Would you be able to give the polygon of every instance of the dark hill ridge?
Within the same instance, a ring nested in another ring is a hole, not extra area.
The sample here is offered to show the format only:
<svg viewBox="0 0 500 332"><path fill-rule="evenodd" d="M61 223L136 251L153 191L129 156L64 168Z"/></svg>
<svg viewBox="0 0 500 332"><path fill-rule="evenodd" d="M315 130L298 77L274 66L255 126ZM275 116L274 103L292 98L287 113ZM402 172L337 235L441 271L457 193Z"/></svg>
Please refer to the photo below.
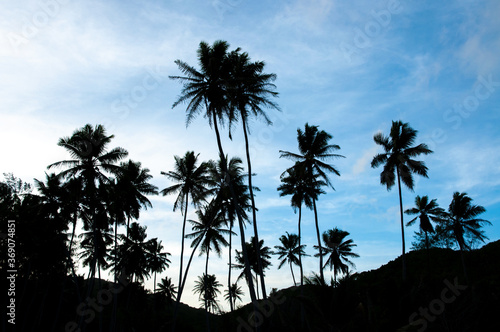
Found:
<svg viewBox="0 0 500 332"><path fill-rule="evenodd" d="M465 261L469 280L466 284L459 251L435 248L428 250L408 252L407 257L408 279L403 283L401 269L401 257L389 262L378 269L360 273L340 281L336 288L325 286L307 285L301 290L299 286L280 290L273 300L261 304L262 308L261 313L257 318L263 317L262 331L439 331L488 331L493 326L500 326L496 319L500 312L500 240L488 244L477 250L465 253ZM222 315L217 319L219 331L250 331L252 306L249 304L233 313ZM301 315L301 302L304 308Z"/></svg>
<svg viewBox="0 0 500 332"><path fill-rule="evenodd" d="M465 281L460 252L446 249L434 249L409 252L407 256L407 280L402 282L401 257L391 261L377 269L361 273L339 280L337 287L312 285L286 288L278 291L266 301L259 301L259 310L254 321L252 304L248 304L232 313L210 315L211 331L253 331L252 326L256 321L260 331L367 331L371 332L402 331L499 331L498 317L500 309L500 240L464 254L469 282ZM89 298L101 300L92 312L87 295L87 282L80 276L77 281L70 278L31 279L26 280L19 276L15 283L18 290L16 314L18 330L68 331L67 323L83 318L88 323L86 331L170 331L173 305L162 296L150 294L140 285L131 282L116 295L116 307L111 300L99 293L112 287L112 283L96 280L94 290ZM205 313L203 309L197 309L181 304L177 325L177 332L206 331ZM82 298L78 299L75 285L79 288ZM1 282L5 288L6 277Z"/></svg>

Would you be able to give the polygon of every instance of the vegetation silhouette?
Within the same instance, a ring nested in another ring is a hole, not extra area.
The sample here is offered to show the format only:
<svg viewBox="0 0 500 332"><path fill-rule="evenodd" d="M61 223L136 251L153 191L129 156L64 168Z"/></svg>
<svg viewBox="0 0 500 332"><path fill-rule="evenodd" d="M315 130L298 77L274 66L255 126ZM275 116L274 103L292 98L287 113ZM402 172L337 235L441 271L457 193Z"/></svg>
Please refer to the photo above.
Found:
<svg viewBox="0 0 500 332"><path fill-rule="evenodd" d="M410 127L408 123L404 123L401 121L393 121L389 135L385 136L380 132L374 135L375 144L383 146L384 152L374 156L371 163L371 167L376 168L383 164L383 170L380 175L380 183L386 186L389 191L394 185L397 178L401 222L402 242L402 279L406 280L405 242L403 214L403 208L401 188L401 180L407 188L413 191L414 187L413 172L427 178L427 168L423 162L412 159L422 154L426 155L433 152L423 143L414 146L417 134L417 131Z"/></svg>
<svg viewBox="0 0 500 332"><path fill-rule="evenodd" d="M238 48L230 52L228 42L216 41L211 45L201 41L198 50L198 69L179 60L175 62L183 76L171 76L184 85L174 107L187 102L186 125L190 124L198 114L203 114L216 134L218 160L201 161L192 149L175 158L174 170L162 172L172 183L159 192L164 195L176 195L173 210L181 209L182 222L179 272L179 285L161 274L170 267L170 245L155 237L149 239L146 226L140 223L141 210L154 208L149 198L159 193L149 169L139 162L125 159L129 153L122 147L111 148L113 138L102 125L87 124L57 142L69 153L70 158L48 165L59 173L46 173L43 180L34 179L34 186L8 173L0 184L0 251L10 254L1 256L2 285L7 289L13 235L11 229L15 226L16 306L19 330L109 331L246 331L416 331L420 323L429 331L451 330L456 331L485 330L493 323L500 308L500 267L495 263L500 255L500 240L475 249L488 239L483 228L491 222L478 217L486 211L464 192L455 192L446 212L426 196L415 196L415 207L405 210L405 214L417 216L406 222L407 227L420 221L412 251L406 253L405 246L401 181L413 191L413 173L427 177L427 166L415 157L432 153L425 144L415 145L417 131L401 121L393 121L389 136L377 133L373 140L385 150L372 158L371 167L384 166L379 181L389 189L398 182L402 235L402 255L375 270L353 274L356 245L345 230L332 226L321 235L316 203L327 187L334 189L328 174L340 175L339 170L327 161L344 156L334 153L341 147L331 143L332 135L308 123L297 131L298 153L279 151L281 157L290 159L295 163L280 175L279 196L289 196L292 209L298 212L297 234L288 231L273 242L259 237L255 191L249 144L250 120L261 117L268 126L271 122L264 109L280 110L273 98L278 96L274 82L277 75L264 73L265 62L250 60L249 55ZM309 256L302 241L302 205L314 212L319 268L304 275L302 257ZM203 309L191 308L181 302L195 252L205 256L205 269L195 282L194 293L199 295ZM230 139L236 122L241 120L245 144L246 170L240 157L224 155L220 130L227 124ZM267 293L265 274L271 267L272 254L279 256L278 270L288 262L294 286ZM227 286L209 272L209 264L227 248L229 253ZM245 293L237 281L245 277L251 303L238 305ZM234 264L232 236L235 220L241 244L235 251ZM185 239L191 239L191 252L185 267ZM225 313L219 299L222 290L231 310ZM253 234L247 243L244 231L247 223L251 223ZM333 273L328 284L325 280L324 270L328 266ZM196 219L188 219L188 206L194 206ZM89 269L86 275L76 273L78 264ZM231 278L233 269L242 270L235 283ZM296 279L292 265L300 267L300 283ZM153 280L153 290L144 289L145 280ZM7 327L8 314L3 316L2 327ZM396 275L403 265L403 279ZM442 301L444 292L454 295ZM193 228L186 234L187 221ZM104 270L112 280L105 280ZM428 269L421 269L426 260Z"/></svg>

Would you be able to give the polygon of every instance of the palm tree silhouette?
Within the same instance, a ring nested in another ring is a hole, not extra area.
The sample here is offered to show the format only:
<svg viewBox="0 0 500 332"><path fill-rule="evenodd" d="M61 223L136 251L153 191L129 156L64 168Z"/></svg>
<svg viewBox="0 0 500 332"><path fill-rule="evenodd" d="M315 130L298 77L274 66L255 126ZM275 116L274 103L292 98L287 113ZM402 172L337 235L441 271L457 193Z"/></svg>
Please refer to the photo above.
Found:
<svg viewBox="0 0 500 332"><path fill-rule="evenodd" d="M194 239L191 247L196 246L200 243L200 255L206 254L205 276L208 276L208 267L210 251L213 249L218 256L220 257L222 250L222 246L228 246L228 243L224 236L229 234L230 230L223 228L227 224L223 214L216 201L214 200L202 209L195 211L199 220L188 220L192 225L193 233L187 234L185 238L190 238ZM208 298L206 298L205 305L205 309L208 310ZM207 326L210 330L208 323L208 315L207 318Z"/></svg>
<svg viewBox="0 0 500 332"><path fill-rule="evenodd" d="M153 176L149 174L149 169L141 167L141 163L130 160L129 161L120 163L121 169L112 185L108 187L111 192L110 197L111 204L110 209L115 221L114 229L115 249L115 255L117 255L118 245L118 226L126 224L126 237L129 238L130 222L132 218L138 221L140 214L140 209L143 208L147 209L148 207L152 208L152 205L146 195L157 195L159 191L157 187L149 183ZM119 271L115 268L115 282L116 282Z"/></svg>
<svg viewBox="0 0 500 332"><path fill-rule="evenodd" d="M132 281L143 282L145 278L149 278L151 269L149 260L151 244L151 240L147 241L146 226L141 226L136 222L132 222L130 228L129 237L122 235L121 236L123 242L119 248L118 261L113 269L117 269L119 271L125 271L131 277Z"/></svg>
<svg viewBox="0 0 500 332"><path fill-rule="evenodd" d="M359 257L359 255L352 252L352 248L356 246L352 239L344 240L351 233L339 229L335 227L335 228L325 231L322 236L323 241L325 245L323 255L327 256L327 259L325 263L325 267L328 266L334 271L334 284L336 284L337 276L338 273L348 274L349 270L349 266L354 267L356 266L348 259L352 257ZM314 247L318 250L318 246Z"/></svg>
<svg viewBox="0 0 500 332"><path fill-rule="evenodd" d="M160 191L163 195L178 194L173 207L173 212L179 207L184 217L182 229L181 247L179 277L179 285L182 285L183 262L184 254L185 228L187 217L187 210L189 203L189 196L191 196L191 203L196 209L204 201L209 193L208 187L211 183L210 179L207 175L208 163L202 162L198 167L197 163L199 154L195 155L194 151L187 151L183 157L175 156L175 171L161 172L164 176L177 183Z"/></svg>
<svg viewBox="0 0 500 332"><path fill-rule="evenodd" d="M220 310L217 299L217 294L221 294L219 289L222 285L216 279L216 275L210 275L204 274L198 277L198 279L195 283L194 292L195 294L199 294L199 298L204 302L205 307L207 311L207 318L208 316L208 312L214 313Z"/></svg>
<svg viewBox="0 0 500 332"><path fill-rule="evenodd" d="M230 101L228 89L231 73L231 64L228 58L228 50L229 46L227 42L218 40L214 42L212 47L205 42L201 42L197 52L200 71L180 60L174 61L185 76L170 76L171 79L180 80L183 84L183 88L180 96L173 105L173 107L188 101L186 122L188 126L196 116L205 108L205 116L208 120L210 126L213 126L216 137L219 153L219 157L222 161L223 168L226 165L225 156L222 146L219 129L218 128L218 122L223 124L226 119L231 123L234 119L234 112L230 112ZM243 220L239 208L235 208L238 219L240 234L240 239L245 260L245 272L248 276L250 297L254 306L254 310L257 311L255 292L251 278L250 265L244 244L245 240ZM228 179L228 186L233 198L233 204L237 204L237 199L228 174L227 169L223 169Z"/></svg>
<svg viewBox="0 0 500 332"><path fill-rule="evenodd" d="M177 294L176 288L172 282L172 278L166 277L161 279L161 282L157 284L158 288L157 287L157 292L161 294L165 295L169 303L176 298L176 292Z"/></svg>
<svg viewBox="0 0 500 332"><path fill-rule="evenodd" d="M149 173L149 169L145 168L141 168L141 163L130 160L127 162L123 162L120 164L122 172L118 173L116 184L117 188L118 198L121 201L123 212L127 218L127 237L129 232L131 218L139 220L140 210L143 206L146 209L153 206L146 195L157 195L159 191L157 187L149 183L153 176Z"/></svg>
<svg viewBox="0 0 500 332"><path fill-rule="evenodd" d="M320 187L326 185L325 181L317 180L319 176L318 174L314 175L315 179L313 181L309 181L306 177L305 170L302 164L298 162L286 171L286 177L284 172L280 177L282 184L276 189L280 192L280 196L292 195L291 200L291 205L295 213L298 208L299 215L298 218L298 246L301 247L301 226L302 206L303 202L307 208L313 210L313 198L325 193ZM298 251L298 256L300 272L300 283L303 285L304 276L302 262L302 252Z"/></svg>
<svg viewBox="0 0 500 332"><path fill-rule="evenodd" d="M428 196L421 197L417 195L415 199L415 207L405 210L404 213L410 215L418 215L407 223L406 226L410 226L414 224L418 217L420 222L419 226L420 230L424 232L425 236L426 249L429 250L429 244L428 233L432 233L435 231L430 221L434 221L435 222L439 220L439 218L443 216L444 210L437 205L436 199L429 200Z"/></svg>
<svg viewBox="0 0 500 332"><path fill-rule="evenodd" d="M424 144L413 146L415 142L417 131L410 127L408 123L403 123L400 121L392 121L392 124L389 136L385 136L380 132L374 135L374 139L375 143L383 147L384 152L375 155L371 163L371 167L375 168L383 164L384 168L380 175L380 181L382 185L386 185L389 191L394 185L397 177L399 196L401 224L402 238L402 269L403 281L406 277L405 244L404 232L403 211L401 188L401 181L405 184L407 188L413 191L414 185L412 174L415 173L424 177L428 177L427 172L428 168L425 166L424 162L411 159L422 154L426 155L433 152Z"/></svg>
<svg viewBox="0 0 500 332"><path fill-rule="evenodd" d="M339 172L335 167L324 162L324 160L335 158L343 158L344 156L330 152L341 149L338 145L333 145L328 142L334 137L323 130L319 131L318 126L311 126L306 122L304 132L299 127L297 130L297 137L299 154L280 150L280 158L283 157L297 161L304 167L304 173L310 184L310 188L314 187L313 181L315 180L317 175L329 186L334 189L328 177L326 172L330 172L340 176ZM311 196L312 200L315 219L316 232L319 251L320 267L320 276L324 284L323 265L323 259L321 242L316 205L317 196Z"/></svg>
<svg viewBox="0 0 500 332"><path fill-rule="evenodd" d="M67 168L57 175L62 178L80 178L83 190L83 201L86 206L85 216L81 219L84 223L84 228L92 230L87 235L87 237L91 235L95 238L91 240L87 240L87 244L92 243L96 252L88 257L93 257L92 266L90 270L94 279L96 266L104 266L102 260L99 264L96 260L104 258L103 253L97 253L107 247L100 248L97 246L106 244L102 239L102 233L107 231L107 223L104 219L105 212L101 211L98 212L97 187L102 184L110 184L110 180L105 173L116 175L120 173L121 167L115 163L127 156L128 152L120 147L109 150L106 149L114 136L106 134L105 128L101 125L92 126L88 124L83 127L74 131L71 137L64 137L59 140L58 145L66 149L70 154L73 159L65 160L54 163L48 166L48 169L59 167ZM100 212L99 221L95 220ZM98 229L98 224L103 227Z"/></svg>
<svg viewBox="0 0 500 332"><path fill-rule="evenodd" d="M255 277L252 276L256 281L258 285L259 274L263 273L272 265L270 261L272 252L268 246L264 246L264 240L262 239L257 243L255 238L251 236L250 242L246 242L245 246L249 256L250 265L252 270L255 274ZM243 255L241 251L236 250L236 261L238 264L233 265L233 268L241 269L243 270L237 279L241 279L244 276L246 280L246 275L244 269L245 268ZM258 264L257 257L257 247L258 245L262 264L262 271ZM257 294L258 297L258 291Z"/></svg>
<svg viewBox="0 0 500 332"><path fill-rule="evenodd" d="M481 230L484 224L492 224L487 220L475 218L486 211L483 206L472 204L472 199L464 193L455 192L447 211L442 218L438 221L443 225L444 231L453 234L454 237L459 247L460 250L465 279L468 280L464 256L464 251L471 250L465 239L469 237L474 240L478 240L482 242L487 238Z"/></svg>
<svg viewBox="0 0 500 332"><path fill-rule="evenodd" d="M148 263L150 271L154 273L154 288L153 292L156 293L156 274L164 271L168 267L171 262L168 258L171 254L167 252L163 252L164 247L163 247L161 239L159 242L157 238L154 238L147 242L148 258Z"/></svg>
<svg viewBox="0 0 500 332"><path fill-rule="evenodd" d="M294 286L296 285L295 279L293 271L292 264L299 265L300 267L300 264L298 256L307 256L304 252L306 245L299 245L299 239L298 235L294 234L290 234L286 231L286 235L282 235L279 239L282 245L273 247L278 250L274 252L275 255L279 255L280 265L279 263L278 269L280 269L284 264L288 262L289 264L293 280Z"/></svg>
<svg viewBox="0 0 500 332"><path fill-rule="evenodd" d="M230 94L231 112L236 112L236 115L230 117L230 119L240 118L241 120L244 134L250 197L252 208L252 216L254 235L257 241L259 240L256 216L256 208L252 184L252 170L248 138L249 130L248 120L251 115L258 117L262 117L268 125L273 124L262 109L263 106L279 110L277 104L270 100L269 97L275 97L279 94L273 90L277 87L272 82L276 79L276 75L263 73L265 63L262 61L250 62L250 58L246 52L242 53L241 54L239 49L231 52L229 56L231 67L232 76L230 80ZM261 283L263 298L267 299L264 276L261 274ZM257 247L257 254L258 264L261 265L260 253Z"/></svg>
<svg viewBox="0 0 500 332"><path fill-rule="evenodd" d="M233 311L236 306L236 301L242 301L242 297L244 293L241 288L242 287L236 284L238 283L234 283L230 285L230 286L225 292L225 298L229 303L230 301L231 312Z"/></svg>
<svg viewBox="0 0 500 332"><path fill-rule="evenodd" d="M226 168L229 174L229 178L232 184L233 190L237 198L238 204L232 203L232 196L227 182L227 178L224 172L221 158L216 162L210 160L208 172L214 186L214 193L217 201L222 211L224 217L228 221L230 231L229 236L228 273L228 288L231 284L232 248L232 234L235 219L237 215L234 207L240 208L240 214L244 221L248 221L248 217L246 211L250 209L248 190L248 186L245 184L242 163L240 157L233 157L230 159L226 156L225 160L229 162ZM235 309L232 307L233 301L230 301L231 310ZM253 189L258 190L258 188Z"/></svg>

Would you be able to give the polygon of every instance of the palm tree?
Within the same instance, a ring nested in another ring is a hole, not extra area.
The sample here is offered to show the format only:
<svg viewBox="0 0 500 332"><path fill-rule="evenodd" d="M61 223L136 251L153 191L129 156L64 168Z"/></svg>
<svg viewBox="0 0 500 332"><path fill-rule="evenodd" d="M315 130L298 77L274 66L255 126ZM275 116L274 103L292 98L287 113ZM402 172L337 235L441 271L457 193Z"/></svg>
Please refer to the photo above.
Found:
<svg viewBox="0 0 500 332"><path fill-rule="evenodd" d="M161 282L157 284L158 288L157 287L157 292L166 296L166 297L169 303L170 302L176 298L176 292L177 294L176 288L172 282L172 278L166 277L161 279Z"/></svg>
<svg viewBox="0 0 500 332"><path fill-rule="evenodd" d="M118 197L122 205L123 212L127 218L127 236L128 236L130 225L130 219L133 218L137 220L139 219L140 210L143 206L146 209L153 206L146 195L157 195L159 191L157 187L149 183L153 176L149 173L149 169L145 168L141 168L141 163L130 160L127 162L123 162L120 164L121 168L121 172L118 174L116 186Z"/></svg>
<svg viewBox="0 0 500 332"><path fill-rule="evenodd" d="M120 247L118 255L116 258L118 261L113 269L117 269L119 271L126 271L127 274L130 275L133 281L143 282L145 278L149 278L151 269L150 261L148 259L150 255L150 250L152 246L151 240L147 241L146 226L141 226L136 222L132 222L130 228L129 237L121 236L123 242Z"/></svg>
<svg viewBox="0 0 500 332"><path fill-rule="evenodd" d="M141 163L130 160L129 161L120 163L121 171L117 175L114 185L110 187L111 192L110 194L112 203L111 210L111 214L114 215L115 223L114 230L115 244L115 255L117 254L118 246L118 226L126 223L126 237L129 238L130 224L130 219L138 220L140 215L140 209L143 208L153 207L150 201L145 195L157 195L159 191L157 187L149 183L153 176L149 173L149 169L141 167ZM117 279L117 274L119 271L115 269L115 282Z"/></svg>
<svg viewBox="0 0 500 332"><path fill-rule="evenodd" d="M410 215L418 215L408 222L405 226L410 226L414 224L418 217L420 222L419 226L421 231L425 233L425 238L426 248L429 249L428 233L433 233L434 229L430 221L437 221L443 216L444 210L438 206L435 199L433 199L429 202L428 196L421 197L417 195L415 199L415 207L405 210L404 213Z"/></svg>
<svg viewBox="0 0 500 332"><path fill-rule="evenodd" d="M233 311L236 306L236 301L242 301L242 297L244 293L241 288L241 286L238 286L236 282L230 285L230 286L225 292L225 298L229 303L230 301L231 312Z"/></svg>
<svg viewBox="0 0 500 332"><path fill-rule="evenodd" d="M245 242L246 251L248 252L250 264L252 270L255 274L255 279L258 284L259 275L265 273L265 270L269 268L272 265L270 261L272 252L268 246L264 246L264 240L262 239L257 243L255 238L251 236L250 242ZM233 265L233 268L241 269L243 270L237 279L244 277L246 278L245 270L244 259L242 251L236 250L236 261L238 264ZM259 267L257 259L257 246L259 247L260 257L261 257L262 269ZM249 282L248 278L246 282Z"/></svg>
<svg viewBox="0 0 500 332"><path fill-rule="evenodd" d="M94 244L96 253L93 254L94 261L90 270L95 273L98 256L98 246L101 230L97 230L97 223L96 218L98 206L97 195L98 197L97 189L100 184L110 184L110 180L105 173L116 175L120 173L121 169L116 163L127 156L128 152L122 148L114 148L108 151L107 148L114 135L106 135L105 128L101 125L92 126L88 124L83 127L74 131L71 137L64 137L59 140L58 145L68 150L72 159L60 161L49 165L48 169L56 167L62 167L66 168L57 175L62 178L80 178L83 190L83 199L87 207L86 217L82 218L87 229L91 229L92 234L95 238L89 242ZM96 275L92 274L92 278Z"/></svg>
<svg viewBox="0 0 500 332"><path fill-rule="evenodd" d="M156 293L156 274L164 271L168 267L171 262L168 258L171 254L167 252L163 252L163 248L162 241L158 241L157 237L149 240L147 245L148 255L148 263L150 271L154 273L154 288L153 292Z"/></svg>
<svg viewBox="0 0 500 332"><path fill-rule="evenodd" d="M464 193L455 192L446 214L439 221L443 226L445 231L453 234L461 252L461 256L465 279L467 279L467 274L464 256L464 251L471 250L465 239L469 237L474 240L478 240L482 242L487 238L481 229L484 224L492 224L487 220L476 218L487 210L482 206L472 204L472 199Z"/></svg>
<svg viewBox="0 0 500 332"><path fill-rule="evenodd" d="M189 196L191 196L191 203L197 209L210 192L207 188L211 183L207 175L208 163L202 162L198 167L197 163L199 154L195 155L194 151L187 151L183 157L175 156L175 171L161 172L161 174L177 183L160 191L163 195L178 194L173 207L173 211L179 208L184 211L184 217L182 229L181 247L179 277L179 285L182 285L182 279L184 251L185 229L187 217L187 210L189 203Z"/></svg>
<svg viewBox="0 0 500 332"><path fill-rule="evenodd" d="M311 126L306 122L304 132L299 127L297 130L297 137L299 154L280 150L280 158L283 157L297 161L304 167L304 174L309 181L310 187L314 187L313 181L315 180L317 175L329 186L334 189L328 177L326 172L330 172L340 176L339 171L333 166L324 162L325 160L333 158L343 158L344 156L338 154L330 153L340 149L339 145L328 144L333 136L323 130L319 131L318 126ZM316 204L317 196L312 196L312 200L315 218L316 233L318 242L320 265L320 276L324 284L323 265L323 258L317 211Z"/></svg>
<svg viewBox="0 0 500 332"><path fill-rule="evenodd" d="M205 272L204 276L208 276L208 267L210 251L213 249L218 256L220 257L222 250L222 246L228 246L228 243L223 235L227 235L231 232L227 229L221 228L227 225L226 221L216 201L214 199L210 204L206 205L203 210L197 210L196 213L199 220L188 220L192 225L193 233L187 234L185 238L194 238L192 246L196 246L199 242L200 246L200 255L206 254ZM205 308L207 312L207 326L210 330L208 322L209 298L205 296Z"/></svg>
<svg viewBox="0 0 500 332"><path fill-rule="evenodd" d="M281 176L281 180L282 184L277 188L281 196L291 195L291 205L295 213L298 208L299 215L298 218L298 246L301 247L301 226L302 206L303 202L308 209L313 209L313 197L317 197L321 194L325 193L320 187L327 184L323 181L317 179L320 175L315 175L316 180L308 181L305 174L304 169L300 163L296 162L295 166L290 168L286 171L287 175L283 174ZM300 283L303 285L304 276L302 262L302 252L298 251L298 256L300 272Z"/></svg>
<svg viewBox="0 0 500 332"><path fill-rule="evenodd" d="M203 301L205 305L206 311L208 307L207 316L209 312L214 313L220 310L217 299L217 294L221 294L219 289L222 285L216 279L216 275L210 275L204 274L198 277L198 279L195 283L194 292L195 294L199 294L199 299Z"/></svg>
<svg viewBox="0 0 500 332"><path fill-rule="evenodd" d="M228 59L228 50L229 46L227 42L218 40L211 46L205 42L201 42L197 51L199 64L201 69L199 70L179 60L174 61L185 76L170 76L171 79L180 80L183 84L183 89L179 98L173 105L173 107L188 101L186 121L187 125L205 108L205 116L208 120L210 126L213 125L216 136L219 154L223 167L226 165L225 156L222 146L219 129L218 128L218 122L224 123L226 117L230 123L233 121L234 114L230 111L230 100L228 92L228 82L230 81L231 65ZM250 277L251 276L250 265L244 244L245 240L243 220L239 209L235 208L237 214L240 232L240 239L245 260L245 271L249 280L249 287L250 295L255 311L258 311L257 307L254 287ZM228 182L229 189L233 198L233 204L237 204L236 196L230 180ZM229 176L226 168L224 172Z"/></svg>
<svg viewBox="0 0 500 332"><path fill-rule="evenodd" d="M393 121L389 136L385 136L380 132L374 135L374 140L376 144L380 145L384 148L384 152L375 155L371 163L371 167L375 168L383 164L384 168L380 175L380 180L382 185L386 185L388 191L394 186L397 177L399 196L401 224L402 238L402 269L403 280L407 279L406 278L405 244L403 216L403 209L401 189L401 181L405 184L407 188L413 191L414 183L412 174L415 173L424 177L428 177L427 172L428 168L425 166L424 162L411 159L422 154L426 155L433 152L424 144L413 146L415 142L417 131L410 127L408 123L403 123L400 121Z"/></svg>
<svg viewBox="0 0 500 332"><path fill-rule="evenodd" d="M256 214L256 209L252 183L252 170L248 138L249 130L248 120L250 116L261 117L265 120L268 125L273 124L262 109L263 106L280 110L276 104L268 98L275 97L279 94L273 90L277 87L272 82L276 79L276 75L262 73L265 65L264 61L251 62L247 53L240 53L238 49L230 53L229 58L231 63L232 77L230 85L230 92L231 112L237 112L236 116L230 116L230 119L239 117L241 120L244 134L248 173L248 179L252 209L252 217L254 232L254 236L257 242L259 241ZM264 299L267 299L264 276L261 274L261 284ZM258 264L261 265L260 254L257 247L257 254Z"/></svg>
<svg viewBox="0 0 500 332"><path fill-rule="evenodd" d="M248 219L246 211L252 207L249 203L248 187L245 183L241 158L233 157L230 159L226 156L227 165L226 166L232 186L237 198L237 204L233 204L231 195L227 181L227 178L224 172L221 159L216 162L210 161L208 171L213 184L217 202L218 202L229 225L229 241L228 270L228 288L231 284L232 248L232 232L235 220L237 216L235 207L240 208L240 214L246 222ZM230 301L231 310L235 309L232 307L233 301ZM258 188L253 189L258 190Z"/></svg>
<svg viewBox="0 0 500 332"><path fill-rule="evenodd" d="M280 269L284 264L288 262L289 264L293 280L294 286L296 285L295 279L293 271L292 264L300 265L298 256L307 256L304 250L306 245L299 246L299 239L298 235L294 234L290 234L286 231L286 235L282 235L279 239L282 245L273 247L278 250L273 253L280 256L277 259L281 260L278 269Z"/></svg>
<svg viewBox="0 0 500 332"><path fill-rule="evenodd" d="M328 257L324 267L329 266L334 272L334 285L336 282L337 273L347 274L349 271L349 266L354 267L356 266L348 259L352 257L359 257L359 255L352 252L352 248L356 246L351 239L344 239L351 233L339 229L335 227L335 228L325 231L322 237L325 245L323 254ZM316 245L315 249L319 249Z"/></svg>

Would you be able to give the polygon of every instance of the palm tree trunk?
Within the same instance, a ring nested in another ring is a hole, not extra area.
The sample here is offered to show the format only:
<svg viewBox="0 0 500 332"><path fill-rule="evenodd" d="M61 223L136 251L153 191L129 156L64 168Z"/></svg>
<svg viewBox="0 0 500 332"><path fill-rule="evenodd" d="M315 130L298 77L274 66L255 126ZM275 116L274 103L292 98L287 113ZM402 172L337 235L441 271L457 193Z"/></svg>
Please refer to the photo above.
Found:
<svg viewBox="0 0 500 332"><path fill-rule="evenodd" d="M208 250L207 253L206 263L205 267L204 286L204 297L205 311L206 321L207 331L210 332L210 326L208 310L207 293L208 270L209 256L209 254L210 250Z"/></svg>
<svg viewBox="0 0 500 332"><path fill-rule="evenodd" d="M300 276L300 285L303 286L303 270L301 256L302 258L300 247L301 249L301 204L299 207L299 211L298 230L298 236L299 254L299 258Z"/></svg>
<svg viewBox="0 0 500 332"><path fill-rule="evenodd" d="M289 263L290 267L293 280L294 286L296 286L296 283L294 275L292 266L292 262L290 261Z"/></svg>
<svg viewBox="0 0 500 332"><path fill-rule="evenodd" d="M188 197L189 197L187 193L186 194L186 203L185 207L183 225L182 231L181 250L180 259L179 278L179 283L177 284L181 285L182 283L183 260L184 250L185 233L185 229L187 217Z"/></svg>
<svg viewBox="0 0 500 332"><path fill-rule="evenodd" d="M258 310L256 301L255 290L253 283L251 270L250 269L250 265L246 248L243 222L241 214L233 187L231 181L228 181L228 184L230 191L234 207L237 214L240 231L240 235L242 250L242 254L244 258L245 263L245 267L244 271L248 281L250 297L254 307L255 313ZM227 164L223 150L220 135L217 124L217 118L215 112L212 112L213 116L214 131L215 131L220 156L222 163L224 173L229 176L227 169Z"/></svg>
<svg viewBox="0 0 500 332"><path fill-rule="evenodd" d="M253 222L254 236L258 245L259 242L258 229L257 225L256 214L256 210L252 182L252 172L250 155L248 137L246 122L245 118L246 117L242 116L242 120L245 142L248 172L249 189L251 202L252 206L252 212ZM262 265L262 261L259 246L256 246L256 250L258 269L261 273L260 274L261 283L263 299L267 299L264 276Z"/></svg>
<svg viewBox="0 0 500 332"><path fill-rule="evenodd" d="M231 284L231 262L232 256L231 258L232 248L232 229L233 225L232 221L230 221L230 225L229 242L229 261L228 266L229 264L228 279L228 287L229 293L228 291L230 306L231 313L232 312L234 311L234 307L232 299Z"/></svg>
<svg viewBox="0 0 500 332"><path fill-rule="evenodd" d="M399 198L400 208L401 223L402 239L402 280L405 281L406 279L406 269L405 250L405 241L404 230L403 211L402 196L400 178L399 169L400 168L396 167L398 183Z"/></svg>
<svg viewBox="0 0 500 332"><path fill-rule="evenodd" d="M316 199L313 199L313 205L315 218L315 222L317 237L319 253L320 267L320 277L322 284L325 284L324 278L323 267L323 258L320 234L318 220L316 203Z"/></svg>
<svg viewBox="0 0 500 332"><path fill-rule="evenodd" d="M469 283L468 278L466 267L464 253L464 251L461 245L460 247L461 259L463 268L464 276L467 283L467 284Z"/></svg>
<svg viewBox="0 0 500 332"><path fill-rule="evenodd" d="M186 267L186 271L185 271L182 284L179 285L174 312L173 320L172 325L172 331L175 331L176 322L180 301L187 277L190 265L192 261L192 259L200 243L201 242L198 242L195 247L194 247L189 259L188 263Z"/></svg>

